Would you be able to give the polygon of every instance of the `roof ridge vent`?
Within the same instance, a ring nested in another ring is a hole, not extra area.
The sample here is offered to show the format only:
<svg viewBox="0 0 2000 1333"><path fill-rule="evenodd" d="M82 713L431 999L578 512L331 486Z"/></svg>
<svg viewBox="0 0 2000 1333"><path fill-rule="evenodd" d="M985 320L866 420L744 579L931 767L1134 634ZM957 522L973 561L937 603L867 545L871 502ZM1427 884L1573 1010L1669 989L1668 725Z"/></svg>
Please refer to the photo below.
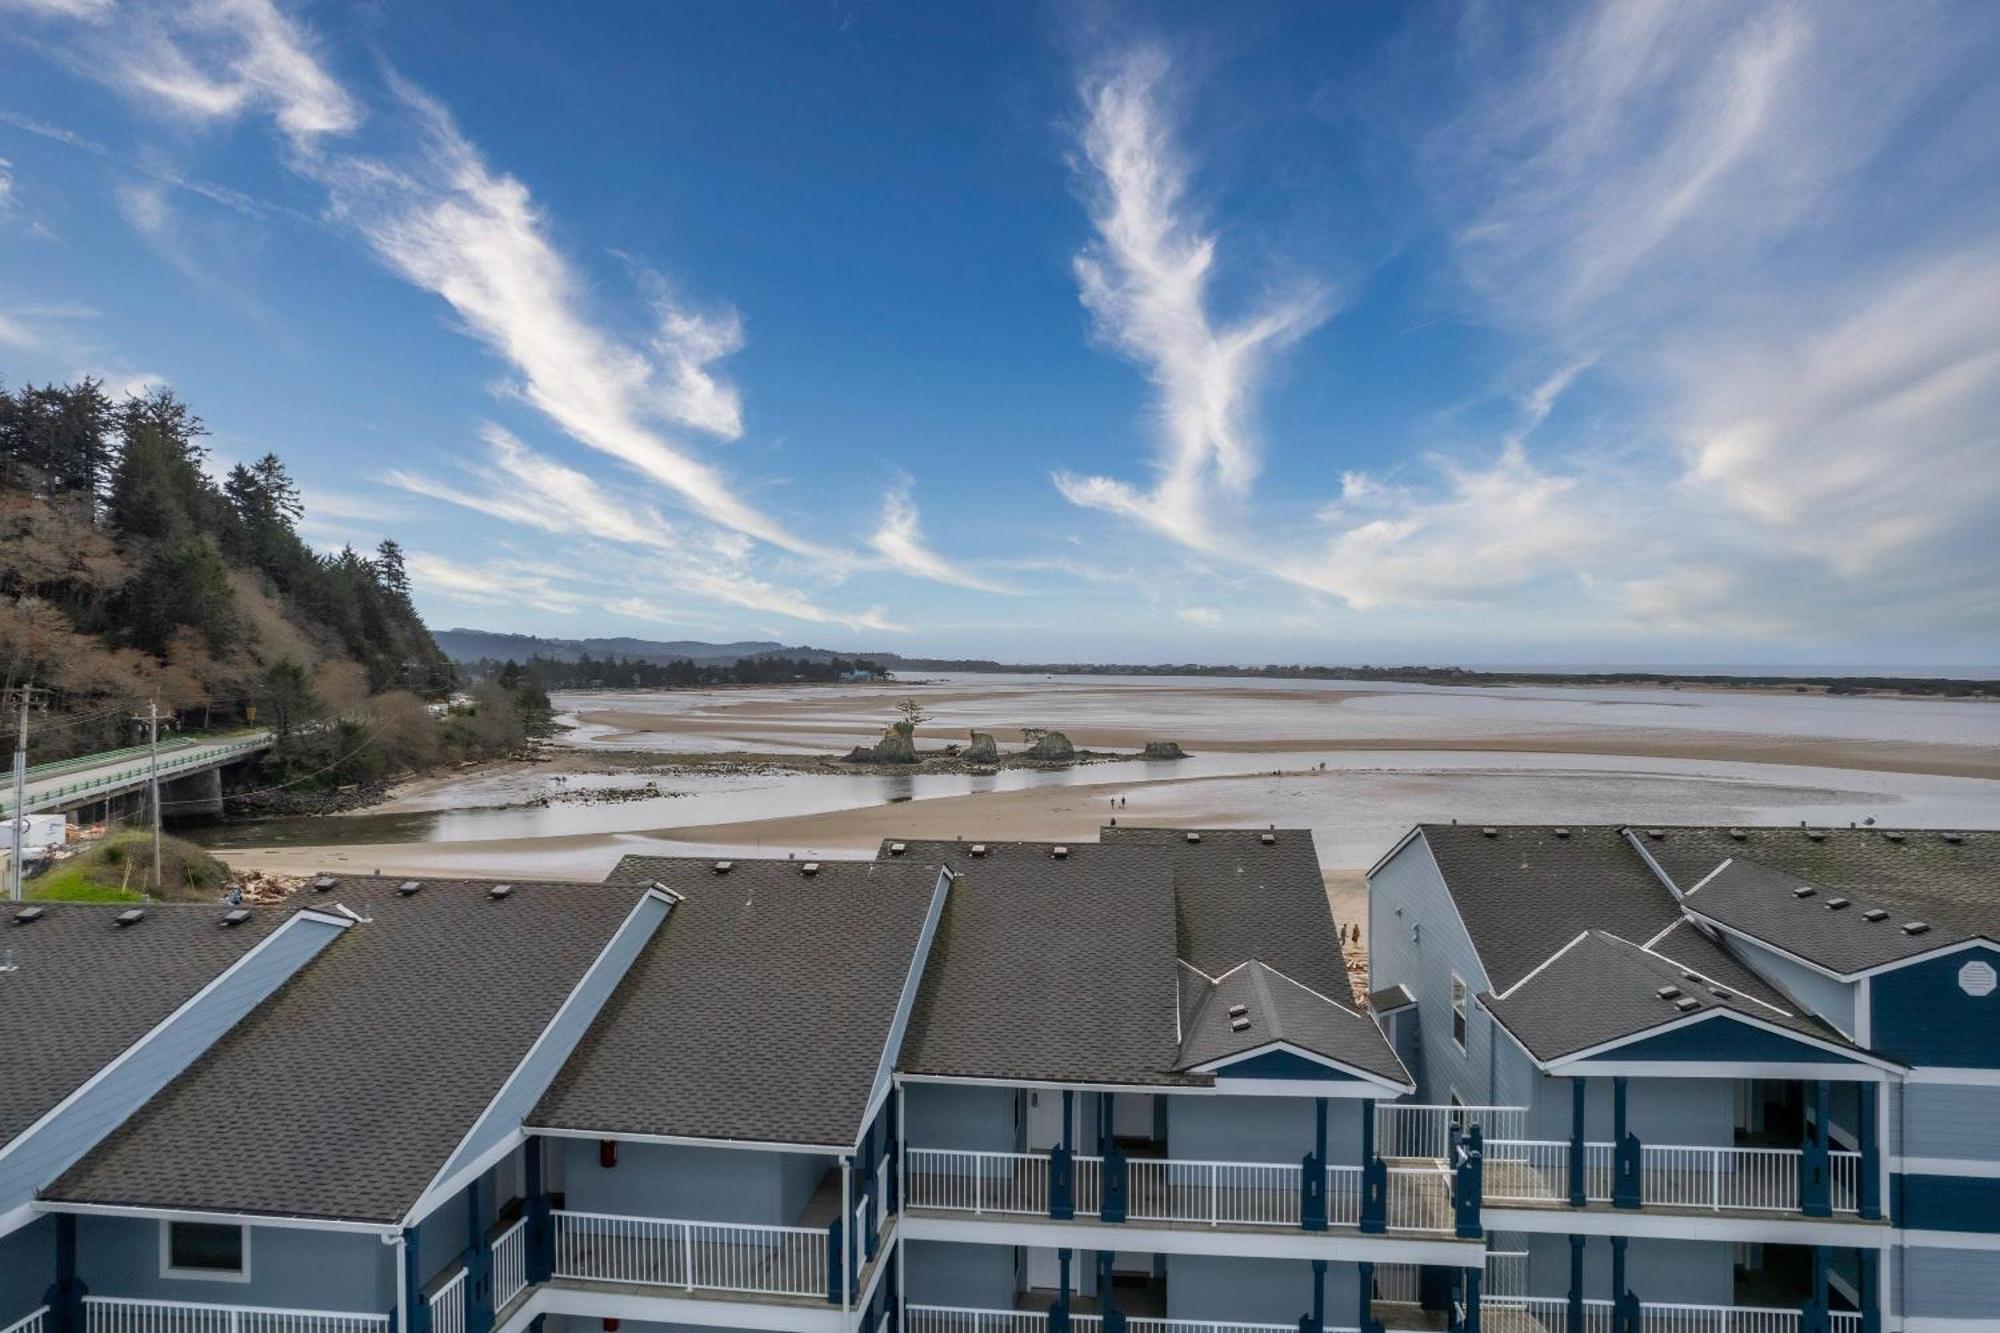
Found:
<svg viewBox="0 0 2000 1333"><path fill-rule="evenodd" d="M114 918L115 924L121 927L127 927L137 924L145 918L147 912L142 908L131 908L117 914Z"/></svg>
<svg viewBox="0 0 2000 1333"><path fill-rule="evenodd" d="M1243 1032L1249 1030L1252 1021L1246 1016L1240 1016L1231 1019L1230 1028L1232 1032Z"/></svg>
<svg viewBox="0 0 2000 1333"><path fill-rule="evenodd" d="M1682 995L1681 987L1671 984L1660 986L1656 991L1656 997L1666 1000L1674 1000Z"/></svg>
<svg viewBox="0 0 2000 1333"><path fill-rule="evenodd" d="M905 854L907 850L907 846L906 842L896 841L889 843L888 848L890 855L895 856L900 856Z"/></svg>
<svg viewBox="0 0 2000 1333"><path fill-rule="evenodd" d="M1070 848L1065 844L1058 844L1051 847L1050 852L1051 857L1058 860L1065 859L1069 856Z"/></svg>
<svg viewBox="0 0 2000 1333"><path fill-rule="evenodd" d="M1906 839L1906 833L1899 831L1883 831L1881 835L1885 841L1895 844L1902 844Z"/></svg>
<svg viewBox="0 0 2000 1333"><path fill-rule="evenodd" d="M1248 1009L1246 1004L1240 1003L1235 1003L1228 1006L1227 1014L1232 1018L1239 1018L1247 1015Z"/></svg>
<svg viewBox="0 0 2000 1333"><path fill-rule="evenodd" d="M400 883L397 891L400 896L408 897L413 896L420 891L423 886L422 882L417 880L406 880Z"/></svg>
<svg viewBox="0 0 2000 1333"><path fill-rule="evenodd" d="M1963 833L1955 831L1947 831L1940 834L1941 838L1950 845L1962 845L1966 839Z"/></svg>
<svg viewBox="0 0 2000 1333"><path fill-rule="evenodd" d="M1916 936L1928 933L1931 928L1928 923L1921 921L1911 921L1903 924L1901 928L1902 932L1909 936Z"/></svg>
<svg viewBox="0 0 2000 1333"><path fill-rule="evenodd" d="M1663 840L1666 835L1666 831L1662 828L1650 828L1646 831L1646 835L1649 839L1657 841Z"/></svg>
<svg viewBox="0 0 2000 1333"><path fill-rule="evenodd" d="M44 916L47 908L39 905L31 905L19 908L15 911L11 919L11 924L15 926L24 926L30 924Z"/></svg>
<svg viewBox="0 0 2000 1333"><path fill-rule="evenodd" d="M988 846L984 843L974 843L969 847L970 854L975 857L983 857L987 855L988 851Z"/></svg>
<svg viewBox="0 0 2000 1333"><path fill-rule="evenodd" d="M1711 985L1710 990L1713 995L1721 999L1729 999L1734 997L1734 992L1725 986L1717 985Z"/></svg>
<svg viewBox="0 0 2000 1333"><path fill-rule="evenodd" d="M1845 897L1835 897L1827 900L1826 905L1828 910L1837 911L1850 906L1851 900Z"/></svg>
<svg viewBox="0 0 2000 1333"><path fill-rule="evenodd" d="M715 874L728 874L733 869L734 861L727 859L719 859L713 863L712 869Z"/></svg>
<svg viewBox="0 0 2000 1333"><path fill-rule="evenodd" d="M312 882L313 891L322 893L327 892L339 886L339 879L331 875L322 874L316 877Z"/></svg>
<svg viewBox="0 0 2000 1333"><path fill-rule="evenodd" d="M1275 831L1264 831L1259 834L1259 839L1260 843L1267 846L1274 845L1276 841Z"/></svg>
<svg viewBox="0 0 2000 1333"><path fill-rule="evenodd" d="M1745 841L1748 835L1745 829L1738 827L1733 827L1728 830L1728 836L1733 840L1740 842Z"/></svg>
<svg viewBox="0 0 2000 1333"><path fill-rule="evenodd" d="M801 870L803 875L810 877L818 874L821 868L820 862L816 861L806 861L801 866Z"/></svg>
<svg viewBox="0 0 2000 1333"><path fill-rule="evenodd" d="M1890 914L1886 909L1876 908L1867 908L1861 914L1862 919L1871 922L1879 922L1887 919Z"/></svg>
<svg viewBox="0 0 2000 1333"><path fill-rule="evenodd" d="M489 887L487 896L491 900L497 901L504 900L511 896L514 891L514 885L510 883L499 883Z"/></svg>
<svg viewBox="0 0 2000 1333"><path fill-rule="evenodd" d="M1556 826L1552 831L1555 837L1562 839L1566 839L1570 837L1571 831L1569 827L1565 826Z"/></svg>
<svg viewBox="0 0 2000 1333"><path fill-rule="evenodd" d="M1807 829L1804 834L1810 841L1817 842L1823 842L1827 836L1825 830L1815 829Z"/></svg>
<svg viewBox="0 0 2000 1333"><path fill-rule="evenodd" d="M1798 899L1805 899L1815 896L1817 891L1813 886L1803 885L1792 889L1792 895Z"/></svg>
<svg viewBox="0 0 2000 1333"><path fill-rule="evenodd" d="M1184 834L1185 841L1190 844L1199 844L1202 840L1202 835L1199 831L1193 830L1189 830Z"/></svg>
<svg viewBox="0 0 2000 1333"><path fill-rule="evenodd" d="M223 914L220 920L219 924L226 928L240 925L249 920L251 914L248 909L237 907Z"/></svg>
<svg viewBox="0 0 2000 1333"><path fill-rule="evenodd" d="M1693 996L1685 996L1674 1001L1674 1007L1681 1012L1691 1012L1701 1007L1701 1001Z"/></svg>
<svg viewBox="0 0 2000 1333"><path fill-rule="evenodd" d="M1482 837L1493 838L1497 837L1498 829L1493 826L1482 826L1481 831Z"/></svg>

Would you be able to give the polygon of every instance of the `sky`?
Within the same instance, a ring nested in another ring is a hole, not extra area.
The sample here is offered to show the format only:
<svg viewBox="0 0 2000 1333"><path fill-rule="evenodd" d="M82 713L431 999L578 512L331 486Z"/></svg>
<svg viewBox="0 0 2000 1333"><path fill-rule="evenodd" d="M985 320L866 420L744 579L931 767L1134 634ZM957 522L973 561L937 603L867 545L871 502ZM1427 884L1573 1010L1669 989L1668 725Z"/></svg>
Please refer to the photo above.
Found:
<svg viewBox="0 0 2000 1333"><path fill-rule="evenodd" d="M1145 4L592 3L0 0L0 381L101 377L116 390L167 384L207 419L218 464L279 452L305 490L307 539L329 550L399 540L428 622L553 635L744 639L1010 660L1991 666L2000 655L2000 14L1993 3Z"/></svg>

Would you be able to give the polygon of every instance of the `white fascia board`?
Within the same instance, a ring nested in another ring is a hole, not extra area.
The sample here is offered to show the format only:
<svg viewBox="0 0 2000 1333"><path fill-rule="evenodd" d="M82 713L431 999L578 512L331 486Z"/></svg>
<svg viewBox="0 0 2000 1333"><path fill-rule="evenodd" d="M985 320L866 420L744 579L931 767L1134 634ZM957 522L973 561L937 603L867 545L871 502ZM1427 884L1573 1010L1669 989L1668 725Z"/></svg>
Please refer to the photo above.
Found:
<svg viewBox="0 0 2000 1333"><path fill-rule="evenodd" d="M1552 1065L1545 1071L1557 1077L1618 1077L1671 1079L1780 1080L1891 1083L1899 1077L1896 1073L1858 1065L1844 1066L1810 1062L1754 1062L1582 1060Z"/></svg>
<svg viewBox="0 0 2000 1333"><path fill-rule="evenodd" d="M674 1146L708 1147L835 1156L852 1150L847 1144L808 1144L653 1134L621 1131L523 1126L523 1134L551 1138Z"/></svg>
<svg viewBox="0 0 2000 1333"><path fill-rule="evenodd" d="M623 966L626 970L653 933L666 921L679 897L659 887L648 887L570 990L530 1047L524 1052L478 1116L468 1126L432 1179L404 1215L403 1226L414 1226L435 1209L450 1200L478 1162L451 1169L452 1165L523 1078L530 1063L551 1042L559 1025L581 1001L579 997L594 978L613 965L611 959L634 929L645 932ZM615 980L598 1001L600 1008L617 988ZM522 1131L517 1124L506 1138L518 1144ZM575 1040L580 1041L590 1025L587 1021L577 1031ZM662 909L653 917L649 910L656 905ZM547 1075L552 1082L560 1064Z"/></svg>
<svg viewBox="0 0 2000 1333"><path fill-rule="evenodd" d="M1961 1067L1933 1067L1913 1067L1904 1076L1907 1082L1915 1083L1966 1086L2000 1087L2000 1069Z"/></svg>
<svg viewBox="0 0 2000 1333"><path fill-rule="evenodd" d="M1211 1095L1219 1091L1212 1086L1176 1084L1140 1084L934 1074L899 1072L895 1079L902 1084L926 1083L944 1085L1055 1091Z"/></svg>
<svg viewBox="0 0 2000 1333"><path fill-rule="evenodd" d="M523 1333L536 1320L546 1315L566 1315L592 1320L616 1319L692 1327L769 1330L779 1333L845 1333L852 1325L852 1313L821 1299L815 1302L770 1300L762 1302L754 1297L677 1295L637 1293L629 1289L565 1281L563 1285L541 1284L494 1333Z"/></svg>
<svg viewBox="0 0 2000 1333"><path fill-rule="evenodd" d="M1913 1156L1894 1156L1889 1159L1890 1171L1897 1174L1935 1175L1985 1179L2000 1179L2000 1161L1958 1158Z"/></svg>
<svg viewBox="0 0 2000 1333"><path fill-rule="evenodd" d="M41 1215L30 1201L20 1205L4 1213L0 1213L0 1240L8 1235L37 1220Z"/></svg>
<svg viewBox="0 0 2000 1333"><path fill-rule="evenodd" d="M298 928L302 923L344 931L352 922L306 909L293 914L216 975L171 1012L34 1121L0 1149L0 1162L18 1150L39 1130L53 1122L138 1055L228 981L287 932ZM274 984L273 991L318 956L316 951ZM244 1017L255 1011L255 1003L245 1010ZM155 1087L145 1101L161 1090ZM110 1125L104 1130L107 1134L118 1126ZM226 1033L218 1032L210 1045ZM256 1003L268 997L269 990ZM146 1104L143 1100L134 1112Z"/></svg>
<svg viewBox="0 0 2000 1333"><path fill-rule="evenodd" d="M946 900L955 877L948 867L940 867L938 878L878 1063L868 1101L864 1108L852 1149L858 1153L860 1142L877 1111L890 1094L894 1085L894 1069L921 984Z"/></svg>
<svg viewBox="0 0 2000 1333"><path fill-rule="evenodd" d="M1505 1207L1488 1204L1481 1207L1481 1223L1490 1231L1500 1231L1704 1240L1717 1242L1840 1246L1884 1250L1895 1244L1897 1232L1881 1223L1836 1218L1814 1219L1791 1215L1733 1215L1670 1213L1655 1208L1620 1209L1597 1205L1580 1209L1565 1207Z"/></svg>
<svg viewBox="0 0 2000 1333"><path fill-rule="evenodd" d="M1348 1227L1311 1232L1298 1228L1265 1231L1205 1227L1156 1227L1133 1223L1107 1224L1081 1217L1069 1222L1038 1218L951 1217L904 1211L897 1224L907 1239L1040 1248L1074 1248L1146 1253L1423 1264L1476 1268L1484 1264L1484 1241L1363 1234Z"/></svg>
<svg viewBox="0 0 2000 1333"><path fill-rule="evenodd" d="M402 1228L398 1224L279 1215L248 1214L207 1210L82 1203L43 1200L31 1205L37 1212L220 1224L235 1226L291 1229L375 1235L388 1240L401 1235Z"/></svg>
<svg viewBox="0 0 2000 1333"><path fill-rule="evenodd" d="M1643 845L1643 839L1628 825L1622 829L1622 834L1626 842L1639 856L1642 861L1667 890L1677 903L1681 902L1684 896L1675 883Z"/></svg>
<svg viewBox="0 0 2000 1333"><path fill-rule="evenodd" d="M1838 971L1791 951L1780 944L1687 907L1686 915L1723 933L1752 943L1824 977L1845 982L1854 982L1966 950L1981 948L1991 951L2000 951L2000 943L1983 936L1976 936L1942 944L1927 951L1849 972Z"/></svg>
<svg viewBox="0 0 2000 1333"><path fill-rule="evenodd" d="M1273 1052L1287 1053L1322 1067L1342 1072L1375 1085L1381 1089L1400 1094L1415 1092L1414 1083L1393 1080L1384 1076L1309 1050L1283 1040L1277 1040L1191 1068L1193 1073L1215 1073L1239 1063ZM1313 1096L1368 1096L1368 1091L1315 1090ZM1309 1082L1315 1089L1335 1087L1331 1082L1323 1085L1309 1080L1249 1080L1267 1082Z"/></svg>
<svg viewBox="0 0 2000 1333"><path fill-rule="evenodd" d="M1846 1060L1900 1076L1906 1067L1870 1053L1840 1046L1736 1010L1711 1008L1577 1051L1550 1061L1547 1068L1556 1073L1558 1067L1589 1060L1599 1054L1711 1020L1734 1021L1804 1045L1839 1056ZM1708 1067L1708 1061L1660 1062L1664 1065L1686 1063L1698 1069Z"/></svg>
<svg viewBox="0 0 2000 1333"><path fill-rule="evenodd" d="M1895 1233L1898 1242L1906 1248L1949 1249L2000 1252L2000 1233L1993 1233L1903 1229Z"/></svg>
<svg viewBox="0 0 2000 1333"><path fill-rule="evenodd" d="M1422 834L1422 824L1414 824L1389 849L1364 871L1364 878L1372 878L1378 871L1392 860L1414 839Z"/></svg>

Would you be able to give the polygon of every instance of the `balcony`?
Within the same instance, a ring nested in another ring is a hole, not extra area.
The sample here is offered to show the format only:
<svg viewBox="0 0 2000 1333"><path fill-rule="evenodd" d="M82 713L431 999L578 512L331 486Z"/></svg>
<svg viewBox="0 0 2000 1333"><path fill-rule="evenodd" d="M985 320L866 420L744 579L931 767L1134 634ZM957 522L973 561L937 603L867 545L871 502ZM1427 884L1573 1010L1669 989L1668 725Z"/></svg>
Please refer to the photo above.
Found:
<svg viewBox="0 0 2000 1333"><path fill-rule="evenodd" d="M1048 1312L912 1305L906 1311L908 1333L1051 1333L1054 1321ZM1299 1333L1299 1324L1186 1320L1126 1315L1122 1322L1129 1333ZM1068 1314L1068 1325L1082 1333L1101 1333L1104 1321L1102 1314L1074 1312ZM1355 1330L1338 1330L1329 1326L1323 1333L1355 1333Z"/></svg>
<svg viewBox="0 0 2000 1333"><path fill-rule="evenodd" d="M1660 1303L1638 1303L1637 1333L1802 1333L1804 1314L1798 1309ZM1571 1303L1562 1298L1511 1297L1485 1297L1481 1303L1482 1328L1489 1333L1613 1333L1615 1303L1606 1299L1582 1301L1582 1321L1574 1331L1570 1326ZM1830 1333L1860 1333L1861 1314L1837 1311L1828 1314Z"/></svg>
<svg viewBox="0 0 2000 1333"><path fill-rule="evenodd" d="M42 1306L0 1329L0 1333L43 1333L47 1326L49 1306Z"/></svg>
<svg viewBox="0 0 2000 1333"><path fill-rule="evenodd" d="M555 1210L553 1214L555 1243L552 1277L556 1279L673 1288L685 1292L743 1294L827 1301L831 1272L828 1228L727 1224Z"/></svg>
<svg viewBox="0 0 2000 1333"><path fill-rule="evenodd" d="M89 1297L83 1297L85 1333L389 1333L390 1320L387 1314L367 1314L170 1301ZM40 1325L12 1326L6 1333L22 1328L24 1333L37 1333ZM47 1312L37 1312L30 1320L40 1320Z"/></svg>
<svg viewBox="0 0 2000 1333"><path fill-rule="evenodd" d="M1303 1164L1080 1156L1068 1160L1069 1182L1064 1182L1064 1158L1059 1154L911 1148L907 1152L907 1205L912 1209L966 1215L1269 1230L1349 1227L1372 1233L1456 1234L1459 1223L1457 1176L1441 1162L1377 1162L1378 1189L1371 1204L1367 1168L1331 1165L1314 1171Z"/></svg>
<svg viewBox="0 0 2000 1333"><path fill-rule="evenodd" d="M1615 1204L1677 1211L1859 1215L1862 1198L1862 1155L1858 1152L1827 1150L1823 1188L1815 1181L1811 1153L1802 1149L1629 1144L1624 1153L1631 1178L1621 1191L1620 1150L1615 1143L1585 1142L1580 1171L1572 1171L1573 1144L1565 1141L1490 1139L1483 1140L1483 1203L1506 1206L1569 1206L1580 1196L1584 1204ZM1824 1213L1814 1211L1816 1197Z"/></svg>

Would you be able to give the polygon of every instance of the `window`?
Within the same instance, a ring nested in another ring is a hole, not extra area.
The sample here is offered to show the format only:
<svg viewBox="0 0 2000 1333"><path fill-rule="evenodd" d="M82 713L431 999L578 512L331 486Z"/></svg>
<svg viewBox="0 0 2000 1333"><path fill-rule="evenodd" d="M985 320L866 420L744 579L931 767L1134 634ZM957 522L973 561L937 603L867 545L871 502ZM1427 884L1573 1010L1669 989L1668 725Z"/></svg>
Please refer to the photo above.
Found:
<svg viewBox="0 0 2000 1333"><path fill-rule="evenodd" d="M1467 987L1462 979L1455 975L1452 978L1451 1002L1452 1012L1452 1033L1454 1041L1462 1051L1466 1049L1467 1029Z"/></svg>
<svg viewBox="0 0 2000 1333"><path fill-rule="evenodd" d="M167 1221L162 1223L161 1244L161 1271L163 1276L246 1282L250 1279L248 1228L226 1224Z"/></svg>

